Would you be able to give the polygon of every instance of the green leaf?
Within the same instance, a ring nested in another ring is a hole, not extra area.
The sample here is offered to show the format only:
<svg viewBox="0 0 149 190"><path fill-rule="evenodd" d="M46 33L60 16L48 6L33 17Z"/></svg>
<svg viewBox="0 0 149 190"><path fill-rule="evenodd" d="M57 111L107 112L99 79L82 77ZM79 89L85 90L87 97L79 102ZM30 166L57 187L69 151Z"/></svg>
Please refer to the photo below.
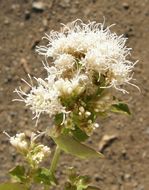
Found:
<svg viewBox="0 0 149 190"><path fill-rule="evenodd" d="M44 168L38 168L38 169L35 174L34 177L35 182L38 183L44 183L46 185L56 185L57 183L55 176L52 174L51 173L48 169Z"/></svg>
<svg viewBox="0 0 149 190"><path fill-rule="evenodd" d="M99 158L103 158L103 154L102 154L87 146L81 143L73 137L67 134L68 135L62 134L57 137L52 137L55 142L59 147L60 148L67 153L69 153L73 155L83 159L96 157Z"/></svg>
<svg viewBox="0 0 149 190"><path fill-rule="evenodd" d="M90 180L89 176L78 176L78 179L77 177L76 182L77 190L85 190L88 186L90 182Z"/></svg>
<svg viewBox="0 0 149 190"><path fill-rule="evenodd" d="M7 182L9 183L4 183L0 184L0 190L27 190L27 189L24 185L17 183L11 183Z"/></svg>
<svg viewBox="0 0 149 190"><path fill-rule="evenodd" d="M57 114L55 117L55 124L58 126L62 123L63 119L63 113L59 113L61 114Z"/></svg>
<svg viewBox="0 0 149 190"><path fill-rule="evenodd" d="M80 128L76 126L74 131L73 129L72 132L72 133L75 138L79 141L82 142L88 139L89 137L90 136L86 135L86 133L80 129Z"/></svg>
<svg viewBox="0 0 149 190"><path fill-rule="evenodd" d="M24 166L21 166L19 165L15 167L16 168L11 169L9 173L13 179L14 178L17 182L24 182L26 179L25 173L25 169Z"/></svg>
<svg viewBox="0 0 149 190"><path fill-rule="evenodd" d="M86 175L84 176L79 176L78 178L80 182L81 180L81 185L84 186L88 186L90 182L90 177Z"/></svg>
<svg viewBox="0 0 149 190"><path fill-rule="evenodd" d="M117 112L126 113L126 114L131 115L131 113L127 104L121 103L116 104L112 105L112 107L111 111L113 112Z"/></svg>
<svg viewBox="0 0 149 190"><path fill-rule="evenodd" d="M76 171L74 167L69 167L67 170L68 179L73 185L75 181L78 176Z"/></svg>

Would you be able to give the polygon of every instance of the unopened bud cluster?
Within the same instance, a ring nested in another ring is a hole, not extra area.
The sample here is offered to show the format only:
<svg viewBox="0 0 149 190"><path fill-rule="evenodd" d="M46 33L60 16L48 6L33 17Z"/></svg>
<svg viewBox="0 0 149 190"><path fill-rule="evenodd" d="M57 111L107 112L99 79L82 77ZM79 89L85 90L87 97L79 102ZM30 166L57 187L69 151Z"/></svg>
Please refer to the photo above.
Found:
<svg viewBox="0 0 149 190"><path fill-rule="evenodd" d="M44 37L48 40L48 46L41 46L36 49L39 54L44 56L46 60L46 64L43 65L47 72L47 77L44 79L36 78L37 85L29 84L31 88L30 93L25 93L20 89L16 91L24 102L28 105L37 119L38 119L41 114L48 114L53 120L57 115L62 114L63 118L60 125L64 127L70 127L73 131L76 126L79 127L89 135L98 126L96 122L97 117L110 111L110 107L116 100L112 94L113 89L126 93L127 91L122 87L126 84L131 84L130 81L132 78L132 70L135 64L130 61L127 58L130 53L130 48L125 47L126 39L122 36L118 36L110 31L110 27L105 28L103 24L94 22L89 22L87 25L78 19L70 24L62 27L60 32L52 31Z"/></svg>

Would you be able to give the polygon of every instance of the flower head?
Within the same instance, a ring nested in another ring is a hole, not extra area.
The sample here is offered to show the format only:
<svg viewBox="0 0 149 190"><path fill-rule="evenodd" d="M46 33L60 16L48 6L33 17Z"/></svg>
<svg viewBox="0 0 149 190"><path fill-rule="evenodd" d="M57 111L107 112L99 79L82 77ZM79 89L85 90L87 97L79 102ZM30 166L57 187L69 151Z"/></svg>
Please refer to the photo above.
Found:
<svg viewBox="0 0 149 190"><path fill-rule="evenodd" d="M22 151L26 151L28 148L28 144L25 138L25 134L23 133L18 133L20 134L16 134L16 136L14 136L10 137L10 142L12 145L13 146L17 149L22 152Z"/></svg>
<svg viewBox="0 0 149 190"><path fill-rule="evenodd" d="M48 40L47 46L39 46L36 50L40 55L44 55L46 59L46 64L44 67L48 73L46 79L36 78L37 86L30 85L31 89L29 93L26 93L21 90L16 90L20 97L32 111L35 115L35 118L39 118L42 113L48 114L50 117L55 119L57 115L63 113L63 119L61 125L68 123L79 125L81 129L87 126L86 130L88 134L95 128L94 123L99 113L104 114L110 111L112 105L115 101L115 97L112 95L113 89L121 91L124 93L128 92L122 87L126 84L131 84L130 80L132 79L132 71L135 64L127 59L131 49L126 47L126 39L123 35L119 36L115 33L111 32L110 27L105 28L102 23L90 22L86 24L79 20L77 20L68 25L63 25L60 32L52 31L44 37ZM83 106L85 109L87 114L78 113L78 108ZM107 94L102 92L108 92L108 96ZM67 116L64 114L68 113Z"/></svg>
<svg viewBox="0 0 149 190"><path fill-rule="evenodd" d="M85 89L86 80L88 80L88 77L87 76L82 74L83 75L79 75L73 76L75 77L70 80L66 79L62 79L62 78L58 80L55 82L55 86L59 92L61 97L69 95L73 96L71 95L78 95L82 93Z"/></svg>
<svg viewBox="0 0 149 190"><path fill-rule="evenodd" d="M38 145L36 146L37 145L33 146L33 147L31 151L29 152L27 156L27 161L28 159L30 163L33 167L37 167L45 158L49 156L51 152L49 147L45 146L41 144Z"/></svg>
<svg viewBox="0 0 149 190"><path fill-rule="evenodd" d="M39 79L36 79L38 85L36 86L31 86L31 89L29 93L26 93L21 90L16 90L16 91L24 102L26 103L26 106L30 106L30 108L35 116L33 117L38 119L40 117L41 113L45 113L49 115L51 117L54 115L65 111L65 109L61 104L59 98L59 93L55 87L54 86L54 81L49 80L47 81L41 80L43 79L37 78Z"/></svg>
<svg viewBox="0 0 149 190"><path fill-rule="evenodd" d="M30 140L26 137L25 133L19 133L14 136L10 137L6 132L4 132L10 139L10 143L16 148L18 152L22 154L28 163L33 167L38 167L39 164L43 161L45 157L49 156L51 152L49 147L42 144L36 143L35 140L44 133L37 134L33 133L32 132Z"/></svg>
<svg viewBox="0 0 149 190"><path fill-rule="evenodd" d="M69 69L72 69L75 62L75 59L72 55L68 54L63 54L59 55L59 56L55 61L54 63L56 68L61 69L59 70L65 71Z"/></svg>
<svg viewBox="0 0 149 190"><path fill-rule="evenodd" d="M56 32L52 31L49 35L45 35L49 42L47 46L37 47L37 52L42 55L53 58L53 61L56 67L60 69L65 69L72 68L75 62L79 63L87 74L90 75L92 71L98 71L99 75L103 74L108 82L107 86L114 87L119 90L126 92L119 86L123 85L131 80L131 74L134 64L130 61L127 60L127 57L130 53L130 48L125 47L126 39L122 35L118 36L117 34L110 31L110 26L104 29L104 25L102 23L90 22L87 25L80 20L76 20L70 24L62 27L60 32ZM109 76L109 72L111 73Z"/></svg>

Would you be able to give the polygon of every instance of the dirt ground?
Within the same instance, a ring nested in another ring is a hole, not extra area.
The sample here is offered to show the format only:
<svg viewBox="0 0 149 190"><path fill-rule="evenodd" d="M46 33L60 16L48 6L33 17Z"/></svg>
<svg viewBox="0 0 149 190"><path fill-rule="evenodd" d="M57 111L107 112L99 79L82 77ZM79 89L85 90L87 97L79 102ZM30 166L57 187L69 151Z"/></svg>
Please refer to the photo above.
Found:
<svg viewBox="0 0 149 190"><path fill-rule="evenodd" d="M60 172L57 173L61 179L61 183L63 183L65 167L72 165L78 168L81 173L89 174L92 178L93 183L103 190L149 190L149 106L149 79L148 81L149 72L149 0L57 0L39 0L44 6L39 9L33 8L33 1L29 0L0 0L0 144L0 182L8 180L6 176L8 170L21 161L21 158L17 155L15 151L9 144L8 138L1 132L5 130L11 135L24 131L28 132L38 130L35 127L35 121L32 121L32 113L21 103L11 101L17 96L13 92L16 87L23 84L20 79L22 78L27 79L27 73L38 77L44 74L41 60L35 52L35 46L40 43L43 34L53 29L58 30L61 23L66 23L74 20L78 18L82 19L83 21L94 20L98 22L103 22L103 16L106 20L106 25L117 24L111 29L119 34L123 34L129 38L127 45L133 49L132 54L133 61L139 60L135 68L134 78L136 78L135 83L142 89L140 94L136 88L131 87L129 96L122 96L129 104L133 115L129 117L125 116L113 115L109 118L100 122L100 127L95 133L89 141L89 144L98 148L98 144L103 135L116 135L119 137L105 149L104 152L106 158L102 160L98 159L87 161L82 160L63 154L60 161ZM46 117L40 120L38 128L44 130L49 124L48 118ZM47 139L42 139L46 144L54 147L53 143Z"/></svg>

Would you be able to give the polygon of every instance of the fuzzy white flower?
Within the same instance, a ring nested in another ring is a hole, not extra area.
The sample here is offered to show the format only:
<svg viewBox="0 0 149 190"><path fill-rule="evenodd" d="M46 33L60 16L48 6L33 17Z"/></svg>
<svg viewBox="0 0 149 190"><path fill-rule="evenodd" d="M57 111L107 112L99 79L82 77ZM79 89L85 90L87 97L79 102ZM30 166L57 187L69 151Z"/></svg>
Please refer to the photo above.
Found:
<svg viewBox="0 0 149 190"><path fill-rule="evenodd" d="M47 89L42 86L38 86L37 88L34 87L27 96L25 102L27 106L31 106L31 110L35 113L35 117L39 117L42 112L44 112L50 115L50 116L54 114L60 110L60 106L59 102L57 98L57 92L56 92L53 90L51 91Z"/></svg>
<svg viewBox="0 0 149 190"><path fill-rule="evenodd" d="M104 29L104 25L102 23L90 22L87 24L83 23L81 20L77 20L68 25L64 25L60 32L56 32L52 31L50 34L45 37L49 42L47 46L36 47L38 53L47 57L52 57L54 61L55 65L59 65L56 63L65 63L66 57L67 54L67 62L70 68L73 64L72 57L82 65L82 70L84 67L84 72L88 73L89 76L91 76L90 72L94 70L98 72L100 77L102 73L106 78L106 80L111 82L107 86L114 87L123 92L127 92L119 86L128 83L131 79L131 74L134 64L129 61L129 68L127 63L128 63L127 57L130 53L130 48L125 47L126 39L122 35L118 36L110 31L110 26ZM110 71L109 70L113 72L113 78L107 78L112 75L104 75ZM66 63L62 66L67 65ZM70 56L68 59L68 55Z"/></svg>
<svg viewBox="0 0 149 190"><path fill-rule="evenodd" d="M38 151L34 151L36 152L32 155L29 156L32 158L30 158L34 163L36 165L40 164L43 160L45 157L49 156L51 152L49 147L45 146L41 144L39 145L34 149Z"/></svg>
<svg viewBox="0 0 149 190"><path fill-rule="evenodd" d="M106 61L107 57L106 59L105 55L101 54L103 53L101 52L97 49L93 49L89 51L86 54L85 58L81 60L83 61L82 62L85 66L89 74L92 71L96 71L100 73L98 74L104 73L108 68L108 59L106 63Z"/></svg>
<svg viewBox="0 0 149 190"><path fill-rule="evenodd" d="M50 148L47 146L43 146L42 148L42 152L43 152L45 156L48 156L51 152Z"/></svg>
<svg viewBox="0 0 149 190"><path fill-rule="evenodd" d="M28 93L23 92L20 88L20 90L15 90L15 92L17 92L23 102L24 101L26 104L26 106L30 106L30 108L35 116L33 117L38 119L40 117L41 113L45 113L49 115L51 117L54 115L65 111L65 108L61 105L58 95L59 97L59 94L56 88L54 88L53 84L52 85L50 80L50 83L43 80L39 78L40 79L36 79L38 86L30 86L31 88L30 92ZM51 82L53 83L53 81Z"/></svg>
<svg viewBox="0 0 149 190"><path fill-rule="evenodd" d="M16 134L16 136L14 136L10 137L10 142L12 145L13 146L17 149L21 151L27 150L28 148L28 144L26 140L25 139L25 134L23 133L18 133L20 134Z"/></svg>
<svg viewBox="0 0 149 190"><path fill-rule="evenodd" d="M118 62L120 63L111 64L111 67L109 69L109 74L110 86L108 87L113 86L117 89L125 93L126 92L127 92L126 90L122 89L121 89L120 85L124 84L125 83L130 84L129 80L130 81L132 77L133 76L129 73L131 73L134 66L135 65L130 62L126 63Z"/></svg>
<svg viewBox="0 0 149 190"><path fill-rule="evenodd" d="M10 137L4 130L4 134L6 134L10 139L10 143L20 152L29 163L32 167L36 167L42 162L44 158L50 155L51 151L49 147L42 144L39 144L34 141L40 136L46 132L37 134L32 132L30 140L25 137L27 136L23 133L19 133L14 136Z"/></svg>
<svg viewBox="0 0 149 190"><path fill-rule="evenodd" d="M82 74L83 75L79 75L79 74L77 75L73 78L70 80L66 79L62 79L62 78L56 81L55 84L55 85L59 92L62 97L63 97L63 95L67 96L68 95L74 95L72 94L78 95L82 93L85 89L85 85L87 80L88 80L88 77L87 76Z"/></svg>
<svg viewBox="0 0 149 190"><path fill-rule="evenodd" d="M75 62L75 59L72 55L68 54L63 54L61 55L56 59L54 63L56 68L58 68L64 71L68 69L72 69Z"/></svg>

